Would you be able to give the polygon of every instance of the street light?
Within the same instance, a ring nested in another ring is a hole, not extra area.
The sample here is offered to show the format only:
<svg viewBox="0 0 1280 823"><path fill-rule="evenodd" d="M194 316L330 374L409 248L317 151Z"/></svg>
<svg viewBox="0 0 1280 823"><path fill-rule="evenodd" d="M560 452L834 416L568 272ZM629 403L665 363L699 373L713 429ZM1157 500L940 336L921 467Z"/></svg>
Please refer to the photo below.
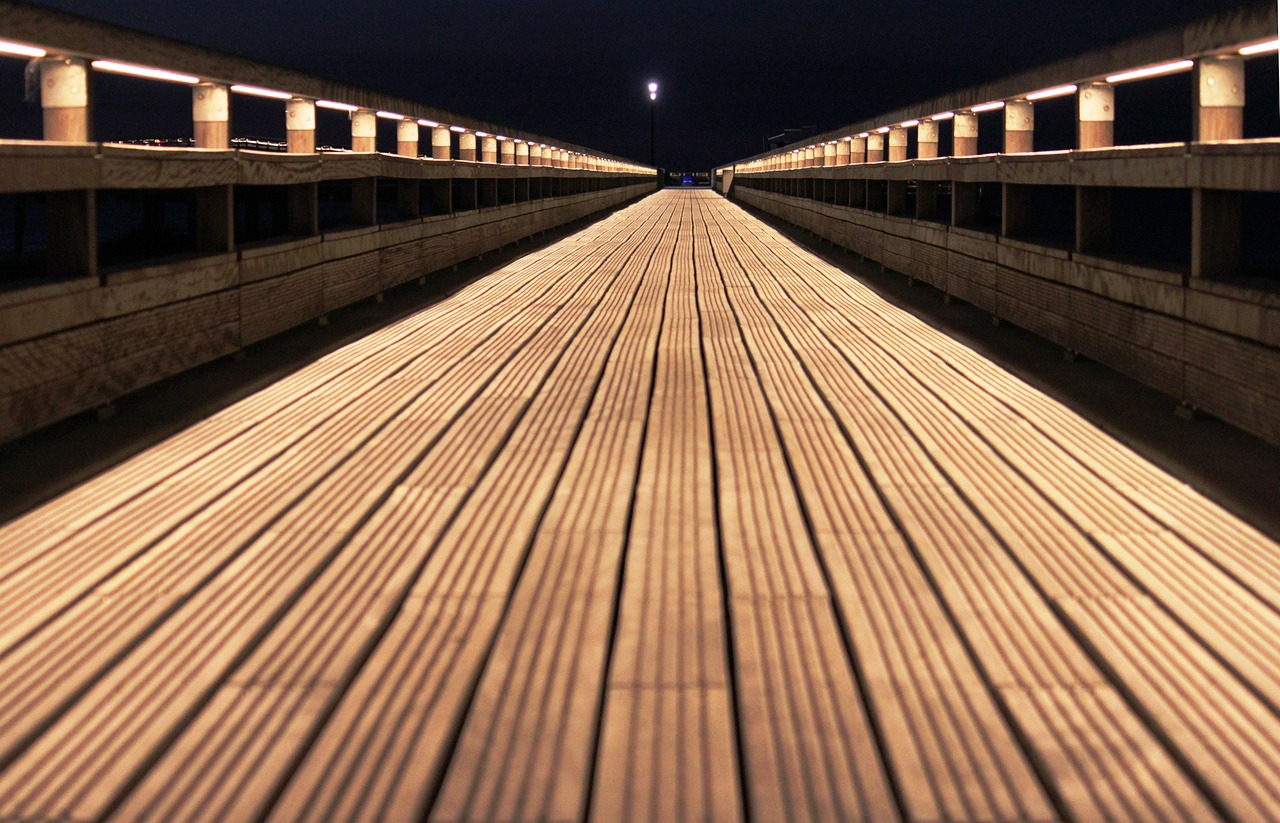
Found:
<svg viewBox="0 0 1280 823"><path fill-rule="evenodd" d="M651 166L656 167L656 104L658 84L655 80L648 83L648 90L651 103L650 158Z"/></svg>

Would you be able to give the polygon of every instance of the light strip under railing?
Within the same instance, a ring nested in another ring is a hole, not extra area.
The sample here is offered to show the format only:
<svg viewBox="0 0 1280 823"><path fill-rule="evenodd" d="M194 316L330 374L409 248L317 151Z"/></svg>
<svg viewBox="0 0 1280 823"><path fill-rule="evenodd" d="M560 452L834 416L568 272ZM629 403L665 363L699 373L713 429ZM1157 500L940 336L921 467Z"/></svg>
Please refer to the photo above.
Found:
<svg viewBox="0 0 1280 823"><path fill-rule="evenodd" d="M110 73L191 85L199 83L200 79L196 76L138 65L129 64L108 60L93 60L90 65L94 70Z"/></svg>
<svg viewBox="0 0 1280 823"><path fill-rule="evenodd" d="M1172 62L1123 72L1107 76L1104 80L1108 83L1113 84L1178 72L1191 69L1194 65L1194 60L1180 60Z"/></svg>

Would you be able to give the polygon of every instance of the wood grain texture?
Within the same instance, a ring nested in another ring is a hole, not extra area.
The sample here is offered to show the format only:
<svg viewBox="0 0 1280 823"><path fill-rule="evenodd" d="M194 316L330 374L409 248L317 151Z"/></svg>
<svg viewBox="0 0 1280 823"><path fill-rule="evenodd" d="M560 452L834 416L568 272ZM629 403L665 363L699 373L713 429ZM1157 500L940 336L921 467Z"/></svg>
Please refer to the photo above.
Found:
<svg viewBox="0 0 1280 823"><path fill-rule="evenodd" d="M668 191L646 199L326 356L0 528L0 819L231 821L528 821L865 820L869 821L1266 820L1280 816L1273 780L1280 755L1280 547L1063 406L708 191ZM1070 286L1045 280L991 291L1057 313ZM1220 371L1234 380L1268 379L1276 365L1237 343ZM30 345L0 364L21 380L58 361L57 349ZM122 316L144 350L179 316ZM187 301L217 335L221 292ZM91 335L66 341L72 362L101 345ZM1188 343L1197 352L1219 345L1216 332Z"/></svg>

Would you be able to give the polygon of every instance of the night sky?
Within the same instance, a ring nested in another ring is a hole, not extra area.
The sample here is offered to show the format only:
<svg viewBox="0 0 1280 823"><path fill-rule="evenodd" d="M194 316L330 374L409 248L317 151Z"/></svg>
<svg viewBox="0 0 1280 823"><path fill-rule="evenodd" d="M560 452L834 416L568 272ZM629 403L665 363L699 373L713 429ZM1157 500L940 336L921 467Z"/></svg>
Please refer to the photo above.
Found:
<svg viewBox="0 0 1280 823"><path fill-rule="evenodd" d="M752 3L725 0L586 3L561 0L430 0L310 0L221 0L215 3L175 3L147 0L40 0L39 4L394 94L646 162L648 158L648 79L660 81L658 162L668 168L702 169L760 151L762 136L810 124L823 130L1153 30L1182 23L1242 4L1236 0L1016 0L901 0L873 4L840 0Z"/></svg>

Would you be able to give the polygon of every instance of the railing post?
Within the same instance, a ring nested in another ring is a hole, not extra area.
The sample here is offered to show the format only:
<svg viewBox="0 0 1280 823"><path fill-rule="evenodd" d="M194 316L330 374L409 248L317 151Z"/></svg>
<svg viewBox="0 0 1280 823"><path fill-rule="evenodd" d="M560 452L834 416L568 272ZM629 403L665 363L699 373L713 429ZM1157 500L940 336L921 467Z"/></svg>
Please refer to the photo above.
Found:
<svg viewBox="0 0 1280 823"><path fill-rule="evenodd" d="M294 97L285 103L287 144L287 152L293 154L313 154L315 150L315 106L314 101ZM318 187L316 183L303 183L288 186L287 216L290 233L307 236L319 233L318 207Z"/></svg>
<svg viewBox="0 0 1280 823"><path fill-rule="evenodd" d="M466 161L476 161L477 157L476 143L477 137L473 132L465 131L459 133L459 159Z"/></svg>
<svg viewBox="0 0 1280 823"><path fill-rule="evenodd" d="M193 87L193 121L195 147L200 148L226 150L229 146L229 90L226 85L215 83L201 83Z"/></svg>
<svg viewBox="0 0 1280 823"><path fill-rule="evenodd" d="M1031 186L1002 183L1002 235L1010 237L1024 236L1030 232L1032 224L1032 190ZM1007 103L1004 109L1005 114L1004 153L1028 153L1034 151L1034 103L1026 100L1016 100Z"/></svg>
<svg viewBox="0 0 1280 823"><path fill-rule="evenodd" d="M405 119L397 122L397 154L403 156L417 158L419 154L420 131L418 123L411 119Z"/></svg>
<svg viewBox="0 0 1280 823"><path fill-rule="evenodd" d="M1078 148L1084 150L1114 146L1114 122L1115 116L1114 87L1104 83L1082 85L1077 91L1078 109ZM1089 253L1110 250L1112 243L1112 190L1104 187L1076 187L1076 251Z"/></svg>
<svg viewBox="0 0 1280 823"><path fill-rule="evenodd" d="M850 164L861 164L867 162L867 137L857 136L850 141Z"/></svg>
<svg viewBox="0 0 1280 823"><path fill-rule="evenodd" d="M351 181L351 217L354 223L364 225L374 225L377 221L377 178L356 178ZM374 110L360 109L350 114L352 141L352 151L357 152L376 152L376 143L377 118Z"/></svg>
<svg viewBox="0 0 1280 823"><path fill-rule="evenodd" d="M885 134L882 132L873 132L868 136L867 141L866 162L871 163L884 161L885 157L884 145L885 141Z"/></svg>
<svg viewBox="0 0 1280 823"><path fill-rule="evenodd" d="M962 182L952 182L951 224L955 227L971 227L977 222L978 200L977 184ZM970 156L977 153L978 143L978 115L970 111L955 112L953 120L953 156Z"/></svg>
<svg viewBox="0 0 1280 823"><path fill-rule="evenodd" d="M896 126L891 128L888 134L888 138L889 154L888 159L893 162L903 161L907 159L909 138L907 129L901 126Z"/></svg>
<svg viewBox="0 0 1280 823"><path fill-rule="evenodd" d="M432 128L432 158L438 160L447 160L451 159L452 140L450 129L446 126L436 126Z"/></svg>
<svg viewBox="0 0 1280 823"><path fill-rule="evenodd" d="M315 105L313 101L296 97L286 102L286 118L287 152L294 154L307 154L315 152Z"/></svg>
<svg viewBox="0 0 1280 823"><path fill-rule="evenodd" d="M421 182L417 180L398 180L397 185L398 213L401 219L413 219L421 216ZM420 137L419 124L414 119L402 119L397 124L397 154L416 159L419 154L419 141Z"/></svg>
<svg viewBox="0 0 1280 823"><path fill-rule="evenodd" d="M1239 267L1241 248L1241 197L1240 192L1197 188L1192 190L1192 250L1191 273L1193 277L1227 277L1235 274ZM1194 121L1194 139L1198 141L1234 140L1243 138L1243 113L1245 102L1244 60L1232 55L1200 59L1196 68L1196 115Z"/></svg>
<svg viewBox="0 0 1280 823"><path fill-rule="evenodd" d="M352 145L352 152L376 152L376 139L377 119L375 114L372 110L360 109L350 114Z"/></svg>
<svg viewBox="0 0 1280 823"><path fill-rule="evenodd" d="M907 200L908 180L889 180L886 184L887 199L886 206L886 213L896 215L904 215L907 211ZM887 134L888 158L890 162L899 162L907 160L909 139L907 129L901 126L893 126Z"/></svg>
<svg viewBox="0 0 1280 823"><path fill-rule="evenodd" d="M91 190L51 192L45 195L48 227L48 274L57 277L93 276L97 273L96 203L95 192ZM39 67L44 140L86 143L90 138L88 72L85 60L67 57L48 57L40 61Z"/></svg>
<svg viewBox="0 0 1280 823"><path fill-rule="evenodd" d="M69 142L86 142L90 140L89 104L89 77L86 60L70 57L46 57L39 62L41 101L43 116L43 136L45 140Z"/></svg>
<svg viewBox="0 0 1280 823"><path fill-rule="evenodd" d="M969 156L976 155L978 150L978 115L968 111L956 112L953 118L953 156Z"/></svg>
<svg viewBox="0 0 1280 823"><path fill-rule="evenodd" d="M936 181L917 180L916 215L917 219L931 219L936 217L939 185ZM917 127L917 156L922 159L938 158L938 124L930 120L922 120Z"/></svg>
<svg viewBox="0 0 1280 823"><path fill-rule="evenodd" d="M195 193L195 224L197 250L209 253L226 253L234 248L233 186L200 187ZM195 85L192 91L194 144L198 149L227 150L230 145L229 118L229 88L223 84L206 82Z"/></svg>
<svg viewBox="0 0 1280 823"><path fill-rule="evenodd" d="M494 164L498 163L498 142L494 136L484 136L481 141L481 162Z"/></svg>

